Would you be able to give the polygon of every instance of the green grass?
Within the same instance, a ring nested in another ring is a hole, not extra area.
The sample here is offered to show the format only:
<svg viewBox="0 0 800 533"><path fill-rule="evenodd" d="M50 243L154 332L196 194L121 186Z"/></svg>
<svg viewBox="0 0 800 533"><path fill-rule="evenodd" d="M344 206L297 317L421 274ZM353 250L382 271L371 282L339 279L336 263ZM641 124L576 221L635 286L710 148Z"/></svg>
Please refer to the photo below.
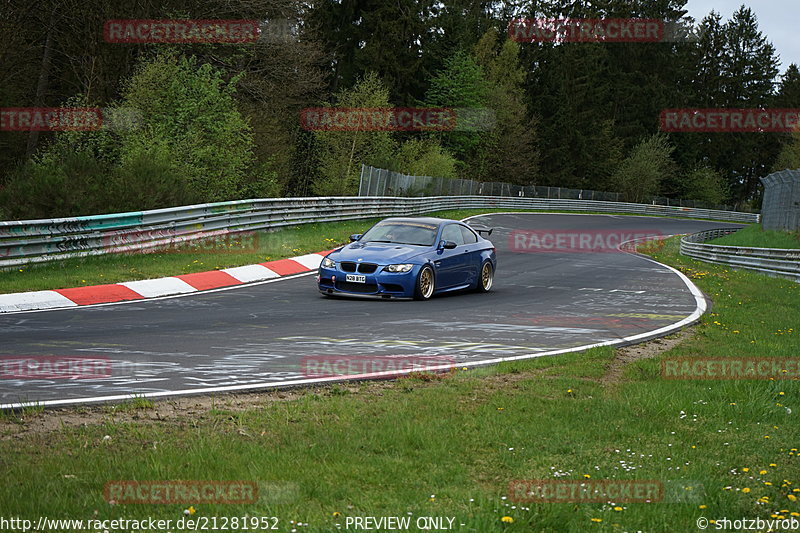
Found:
<svg viewBox="0 0 800 533"><path fill-rule="evenodd" d="M763 230L760 224L752 224L732 234L708 241L708 244L769 248L800 249L800 232L789 232L770 230Z"/></svg>
<svg viewBox="0 0 800 533"><path fill-rule="evenodd" d="M677 238L647 246L656 259L680 268L714 299L713 313L705 314L691 339L657 358L627 365L620 382L603 380L616 354L610 348L459 372L440 380L411 379L308 390L295 399L282 401L254 400L252 408L239 412L227 408L224 396L207 412L188 411L184 419L155 422L122 422L106 415L104 423L0 440L0 465L6 482L0 485L0 505L5 515L89 518L142 517L180 518L186 505L111 505L103 499L103 485L110 480L249 480L268 484L258 503L247 505L194 505L198 516L279 516L279 531L291 531L290 519L308 524L297 531L320 532L344 531L346 516L455 516L455 531L482 533L500 531L694 531L696 518L765 518L800 512L800 507L787 496L800 486L800 437L796 419L800 410L799 381L677 381L660 379L660 357L798 357L800 284L692 261L678 255ZM593 503L516 504L505 499L511 479L557 479L623 480L660 480L666 488L665 502L610 505ZM8 415L0 424L0 434L20 425ZM502 516L511 516L513 523L501 523Z"/></svg>
<svg viewBox="0 0 800 533"><path fill-rule="evenodd" d="M134 253L101 255L67 259L44 263L26 265L0 271L0 294L28 291L78 287L171 276L259 263L331 249L348 241L349 234L364 232L380 219L370 219L301 225L272 232L259 232L243 246L234 245L224 252L198 250L179 253ZM459 219L478 214L496 212L532 212L528 210L487 209L458 209L431 213L431 216Z"/></svg>

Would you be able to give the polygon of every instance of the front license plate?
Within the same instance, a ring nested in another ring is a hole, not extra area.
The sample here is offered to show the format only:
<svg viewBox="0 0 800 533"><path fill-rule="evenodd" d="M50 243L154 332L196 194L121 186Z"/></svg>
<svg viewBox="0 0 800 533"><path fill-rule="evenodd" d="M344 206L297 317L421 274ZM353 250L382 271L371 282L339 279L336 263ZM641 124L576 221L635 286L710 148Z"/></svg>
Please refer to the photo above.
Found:
<svg viewBox="0 0 800 533"><path fill-rule="evenodd" d="M346 276L346 282L366 283L366 276L362 275L358 275L348 274Z"/></svg>

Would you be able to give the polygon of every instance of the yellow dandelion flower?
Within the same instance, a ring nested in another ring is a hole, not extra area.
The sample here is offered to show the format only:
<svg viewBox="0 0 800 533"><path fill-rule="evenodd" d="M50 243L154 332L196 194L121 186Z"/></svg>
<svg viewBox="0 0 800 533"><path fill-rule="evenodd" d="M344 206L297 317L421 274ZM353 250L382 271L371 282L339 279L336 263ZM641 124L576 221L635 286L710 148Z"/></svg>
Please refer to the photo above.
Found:
<svg viewBox="0 0 800 533"><path fill-rule="evenodd" d="M584 474L583 477L587 479L589 479L592 477L588 474Z"/></svg>
<svg viewBox="0 0 800 533"><path fill-rule="evenodd" d="M513 518L509 516L503 516L500 520L504 523L509 523L509 524L514 522Z"/></svg>
<svg viewBox="0 0 800 533"><path fill-rule="evenodd" d="M591 518L591 521L594 522L598 523L602 522L602 519L600 518Z"/></svg>
<svg viewBox="0 0 800 533"><path fill-rule="evenodd" d="M615 511L619 512L623 510L623 508L619 506L616 506L612 509Z"/></svg>
<svg viewBox="0 0 800 533"><path fill-rule="evenodd" d="M790 501L794 502L797 501L797 497L793 494L788 494L787 497Z"/></svg>
<svg viewBox="0 0 800 533"><path fill-rule="evenodd" d="M770 462L769 467L777 467L777 464L773 463L771 463Z"/></svg>
<svg viewBox="0 0 800 533"><path fill-rule="evenodd" d="M749 468L746 467L742 469L744 473L745 472L749 472Z"/></svg>
<svg viewBox="0 0 800 533"><path fill-rule="evenodd" d="M767 471L765 470L760 470L759 473L761 475L763 475L767 473Z"/></svg>
<svg viewBox="0 0 800 533"><path fill-rule="evenodd" d="M742 489L742 492L744 493L748 493L752 490L750 488L746 487Z"/></svg>
<svg viewBox="0 0 800 533"><path fill-rule="evenodd" d="M342 516L341 512L336 511L332 513L332 515L334 518L338 518Z"/></svg>
<svg viewBox="0 0 800 533"><path fill-rule="evenodd" d="M707 505L701 505L700 504L699 509L706 509L707 507Z"/></svg>

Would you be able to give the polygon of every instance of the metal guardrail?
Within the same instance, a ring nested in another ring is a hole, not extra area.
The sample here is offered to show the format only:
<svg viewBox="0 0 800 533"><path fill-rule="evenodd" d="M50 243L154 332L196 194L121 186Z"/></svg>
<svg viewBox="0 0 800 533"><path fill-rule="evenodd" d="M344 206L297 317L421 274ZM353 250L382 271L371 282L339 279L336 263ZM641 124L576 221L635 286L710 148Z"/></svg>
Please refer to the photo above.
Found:
<svg viewBox="0 0 800 533"><path fill-rule="evenodd" d="M713 263L725 264L732 267L756 271L772 276L783 277L800 282L800 249L785 249L765 248L704 244L705 241L736 232L737 228L724 228L704 231L685 236L680 241L680 253L698 260Z"/></svg>
<svg viewBox="0 0 800 533"><path fill-rule="evenodd" d="M308 223L420 214L446 209L493 208L597 212L686 217L750 223L758 222L759 214L619 202L513 197L472 196L443 196L439 197L321 197L242 200L126 213L39 220L0 222L0 267L8 267L71 257L140 250L223 234L271 229Z"/></svg>

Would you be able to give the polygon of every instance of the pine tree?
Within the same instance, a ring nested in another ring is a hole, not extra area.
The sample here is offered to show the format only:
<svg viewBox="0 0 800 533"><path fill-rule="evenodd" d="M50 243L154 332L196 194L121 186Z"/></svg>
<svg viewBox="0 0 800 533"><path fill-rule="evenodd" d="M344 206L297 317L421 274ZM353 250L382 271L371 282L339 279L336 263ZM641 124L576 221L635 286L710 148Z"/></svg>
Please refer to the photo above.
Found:
<svg viewBox="0 0 800 533"><path fill-rule="evenodd" d="M455 108L458 112L455 130L439 132L436 136L442 146L453 154L461 163L463 177L477 179L481 178L483 166L481 162L482 152L481 148L490 136L484 127L474 127L464 118L487 107L490 88L482 68L471 55L463 51L459 51L445 61L444 67L436 73L431 82L425 98L426 105L433 107Z"/></svg>
<svg viewBox="0 0 800 533"><path fill-rule="evenodd" d="M483 68L489 84L489 107L495 114L494 127L483 147L486 179L496 181L526 185L534 184L537 180L539 155L536 136L536 121L528 109L524 87L526 72L521 66L519 57L520 49L519 44L507 38L499 38L497 30L491 29L482 38L476 47L476 60Z"/></svg>

